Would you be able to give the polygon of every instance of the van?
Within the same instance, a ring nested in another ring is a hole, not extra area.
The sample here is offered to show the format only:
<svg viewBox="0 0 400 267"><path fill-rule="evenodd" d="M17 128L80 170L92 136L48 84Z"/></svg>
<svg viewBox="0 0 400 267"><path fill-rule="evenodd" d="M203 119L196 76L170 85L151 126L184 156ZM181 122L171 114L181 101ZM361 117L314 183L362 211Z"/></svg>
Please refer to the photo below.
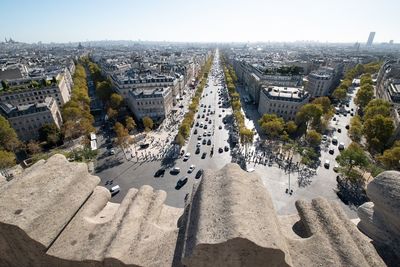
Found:
<svg viewBox="0 0 400 267"><path fill-rule="evenodd" d="M119 192L120 190L120 186L118 185L113 186L110 190L109 190L112 196L113 196Z"/></svg>

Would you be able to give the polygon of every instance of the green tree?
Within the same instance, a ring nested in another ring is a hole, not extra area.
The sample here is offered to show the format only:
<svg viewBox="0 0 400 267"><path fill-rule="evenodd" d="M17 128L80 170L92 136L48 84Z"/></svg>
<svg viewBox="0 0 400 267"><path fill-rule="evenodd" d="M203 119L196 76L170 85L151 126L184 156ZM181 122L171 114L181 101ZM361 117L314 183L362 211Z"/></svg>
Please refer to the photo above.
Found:
<svg viewBox="0 0 400 267"><path fill-rule="evenodd" d="M365 84L373 85L373 82L370 74L365 74L361 76L360 81L360 85L367 85Z"/></svg>
<svg viewBox="0 0 400 267"><path fill-rule="evenodd" d="M11 151L15 151L16 148L20 146L20 142L15 131L11 126L7 119L0 115L0 149L3 150Z"/></svg>
<svg viewBox="0 0 400 267"><path fill-rule="evenodd" d="M297 128L297 126L295 122L293 121L289 121L287 122L286 123L285 128L286 132L290 135L292 135L296 132Z"/></svg>
<svg viewBox="0 0 400 267"><path fill-rule="evenodd" d="M347 90L343 88L337 88L337 90L336 88L332 94L332 98L333 97L336 99L340 100L344 100L347 96Z"/></svg>
<svg viewBox="0 0 400 267"><path fill-rule="evenodd" d="M318 97L312 101L312 104L316 104L321 106L323 114L326 114L332 111L332 108L330 99L327 97Z"/></svg>
<svg viewBox="0 0 400 267"><path fill-rule="evenodd" d="M179 145L180 148L182 148L182 147L185 143L185 139L179 132L176 136L175 141L175 143Z"/></svg>
<svg viewBox="0 0 400 267"><path fill-rule="evenodd" d="M284 128L284 120L280 117L279 117L275 114L264 114L260 120L259 119L259 124L261 128L269 137L273 138L277 137L283 132Z"/></svg>
<svg viewBox="0 0 400 267"><path fill-rule="evenodd" d="M301 124L305 123L308 129L310 123L313 128L319 128L321 124L321 117L323 113L323 110L321 105L311 104L304 104L299 110L296 115L296 121L298 125Z"/></svg>
<svg viewBox="0 0 400 267"><path fill-rule="evenodd" d="M0 170L2 170L6 169L15 165L15 154L11 152L4 150L0 150Z"/></svg>
<svg viewBox="0 0 400 267"><path fill-rule="evenodd" d="M121 123L117 122L116 122L114 126L114 130L116 134L117 140L116 144L123 148L126 147L130 140L130 137L128 131Z"/></svg>
<svg viewBox="0 0 400 267"><path fill-rule="evenodd" d="M112 95L111 93L110 100L110 105L113 109L117 109L121 104L123 100L123 97L121 95L114 93Z"/></svg>
<svg viewBox="0 0 400 267"><path fill-rule="evenodd" d="M360 87L360 88L357 92L356 96L354 100L355 104L357 104L360 108L364 109L373 98L374 96L374 90L372 85L367 84Z"/></svg>
<svg viewBox="0 0 400 267"><path fill-rule="evenodd" d="M359 143L362 137L363 131L363 130L361 118L357 115L350 120L350 128L348 131L349 137L355 142Z"/></svg>
<svg viewBox="0 0 400 267"><path fill-rule="evenodd" d="M241 129L240 127L239 134L241 143L245 146L246 151L247 153L247 148L249 144L252 144L254 136L253 130L243 127Z"/></svg>
<svg viewBox="0 0 400 267"><path fill-rule="evenodd" d="M352 143L348 146L349 147L345 149L336 157L336 161L340 164L340 166L347 168L346 174L348 175L355 166L362 168L368 166L369 162L368 158L365 153L363 149L356 143Z"/></svg>
<svg viewBox="0 0 400 267"><path fill-rule="evenodd" d="M385 150L383 154L379 156L378 155L378 160L383 163L384 166L388 169L392 169L400 171L400 141L396 141L393 146L389 149Z"/></svg>
<svg viewBox="0 0 400 267"><path fill-rule="evenodd" d="M389 117L390 115L391 104L387 101L382 99L372 99L364 109L364 117L363 115L364 120L366 120L372 118L377 115L381 115L385 117Z"/></svg>
<svg viewBox="0 0 400 267"><path fill-rule="evenodd" d="M107 110L107 115L109 120L114 120L118 114L118 112L114 109L110 107Z"/></svg>
<svg viewBox="0 0 400 267"><path fill-rule="evenodd" d="M154 122L153 121L151 118L146 116L146 117L143 118L142 121L146 131L151 131L149 130L153 129Z"/></svg>
<svg viewBox="0 0 400 267"><path fill-rule="evenodd" d="M376 151L381 152L385 146L392 135L394 128L394 124L392 118L388 117L385 117L381 115L377 115L372 118L368 119L364 122L364 130L363 132L367 140L368 144L371 149Z"/></svg>
<svg viewBox="0 0 400 267"><path fill-rule="evenodd" d="M104 81L99 81L95 83L96 91L97 96L104 101L108 101L110 98L113 92L112 90L112 86L111 82L107 80L102 80Z"/></svg>
<svg viewBox="0 0 400 267"><path fill-rule="evenodd" d="M61 132L57 125L53 123L43 124L39 129L39 140L42 141L46 142L51 146L53 146L57 144L61 139Z"/></svg>
<svg viewBox="0 0 400 267"><path fill-rule="evenodd" d="M131 131L137 127L136 123L132 117L128 116L125 118L125 122L126 128L129 130L127 131Z"/></svg>
<svg viewBox="0 0 400 267"><path fill-rule="evenodd" d="M314 130L310 130L307 132L306 139L307 143L312 147L316 147L320 145L321 141L321 134Z"/></svg>
<svg viewBox="0 0 400 267"><path fill-rule="evenodd" d="M35 141L30 141L26 146L26 148L29 154L31 155L39 153L43 150L42 149L39 143Z"/></svg>

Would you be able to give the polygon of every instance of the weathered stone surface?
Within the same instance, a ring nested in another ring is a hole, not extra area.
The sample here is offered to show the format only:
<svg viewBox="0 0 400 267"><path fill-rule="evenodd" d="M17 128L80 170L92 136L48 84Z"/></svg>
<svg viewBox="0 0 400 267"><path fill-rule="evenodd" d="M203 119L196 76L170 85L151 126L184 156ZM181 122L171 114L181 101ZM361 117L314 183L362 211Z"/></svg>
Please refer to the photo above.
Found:
<svg viewBox="0 0 400 267"><path fill-rule="evenodd" d="M46 161L41 161L26 170L22 175L5 184L2 188L3 192L0 196L0 266L99 266L171 266L178 232L176 223L183 210L163 205L167 193L154 190L146 185L139 190L132 188L121 204L109 203L111 196L106 188L97 186L99 178L88 174L87 165L80 163L69 163L64 156L56 155Z"/></svg>
<svg viewBox="0 0 400 267"><path fill-rule="evenodd" d="M206 171L200 184L193 194L192 200L188 207L189 211L187 221L185 237L184 253L182 263L188 266L208 266L211 258L214 266L285 266L292 265L287 245L281 233L277 217L271 199L266 193L261 180L256 176L243 171L237 164L229 164L217 172Z"/></svg>
<svg viewBox="0 0 400 267"><path fill-rule="evenodd" d="M392 248L394 255L395 253L400 260L400 172L392 171L386 171L377 176L375 179L370 182L367 188L367 194L371 201L366 203L359 207L358 212L360 219L358 226L360 230L370 237L375 242L390 248Z"/></svg>
<svg viewBox="0 0 400 267"><path fill-rule="evenodd" d="M355 225L348 220L337 204L332 204L323 198L315 199L310 203L298 201L296 205L300 215L288 216L278 219L271 200L258 176L242 171L236 164L231 164L216 172L206 172L201 183L195 188L191 202L186 208L184 242L182 257L183 264L189 266L209 266L211 258L213 266L386 266L383 262L365 236L358 231Z"/></svg>
<svg viewBox="0 0 400 267"><path fill-rule="evenodd" d="M97 177L89 175L85 164L70 163L62 155L55 155L47 161L41 161L24 171L22 175L3 185L0 197L0 266L90 267L105 266L278 266L385 266L368 239L347 218L339 206L322 198L314 199L310 204L300 200L296 204L299 214L277 217L270 197L258 176L242 171L237 164L229 164L219 171L206 171L200 183L196 183L184 210L163 205L167 194L163 191L156 191L148 186L130 190L121 204L111 203L109 190L97 185L99 181ZM398 223L392 213L398 211L398 172L393 175L379 178L369 191L371 199L376 201L376 206L367 203L360 210L360 226L364 223L371 229L373 222L381 227L374 225L375 235L384 235L387 240L389 233L393 236L387 244L395 246ZM390 192L389 199L382 199L383 192ZM386 232L384 224L389 224L390 232Z"/></svg>

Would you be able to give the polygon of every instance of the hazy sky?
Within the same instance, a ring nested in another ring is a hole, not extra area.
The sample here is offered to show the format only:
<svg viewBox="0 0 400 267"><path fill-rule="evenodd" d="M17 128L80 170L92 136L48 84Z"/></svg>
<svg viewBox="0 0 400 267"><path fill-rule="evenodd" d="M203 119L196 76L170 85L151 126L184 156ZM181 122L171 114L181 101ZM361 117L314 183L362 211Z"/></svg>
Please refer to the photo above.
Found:
<svg viewBox="0 0 400 267"><path fill-rule="evenodd" d="M157 0L0 0L0 38L9 37L19 41L30 42L61 42L95 40L140 40L167 41L217 41L221 42L232 41L279 41L318 40L322 42L366 42L370 31L377 31L375 42L387 42L392 39L396 42L400 42L400 0L241 0Z"/></svg>

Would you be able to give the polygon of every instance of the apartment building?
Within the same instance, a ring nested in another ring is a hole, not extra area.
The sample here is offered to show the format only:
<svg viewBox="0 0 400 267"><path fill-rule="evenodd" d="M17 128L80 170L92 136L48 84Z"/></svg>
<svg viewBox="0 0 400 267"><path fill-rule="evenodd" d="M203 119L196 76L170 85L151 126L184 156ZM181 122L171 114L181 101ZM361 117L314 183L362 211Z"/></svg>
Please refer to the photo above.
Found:
<svg viewBox="0 0 400 267"><path fill-rule="evenodd" d="M4 117L6 117L17 134L20 140L25 141L33 140L38 139L39 135L39 129L45 124L50 124L54 123L59 129L62 124L62 119L60 111L55 100L51 97L46 97L43 101L32 104L22 105L13 105L9 103L0 102L0 111Z"/></svg>
<svg viewBox="0 0 400 267"><path fill-rule="evenodd" d="M258 105L258 111L260 115L271 113L276 114L281 117L285 120L294 120L297 112L300 107L305 104L309 102L310 97L309 93L301 88L291 87L267 86L263 86L261 91L259 104Z"/></svg>
<svg viewBox="0 0 400 267"><path fill-rule="evenodd" d="M173 107L173 97L172 90L170 87L154 88L155 89L144 88L140 89L130 90L127 100L127 104L134 115L139 120L146 116L150 117L156 121L160 121L164 119L170 112Z"/></svg>
<svg viewBox="0 0 400 267"><path fill-rule="evenodd" d="M334 82L334 69L332 68L326 67L322 67L317 70L311 72L308 76L308 82L306 88L306 89L309 93L311 97L316 98L316 97L325 96L329 95L332 90L333 90Z"/></svg>
<svg viewBox="0 0 400 267"><path fill-rule="evenodd" d="M68 74L64 73L59 73L55 78L55 80L44 77L15 79L7 81L7 88L0 89L0 102L8 103L15 106L22 105L28 105L33 104L39 101L44 101L48 97L54 98L59 108L61 108L64 104L70 100L72 85L72 78L68 71Z"/></svg>

